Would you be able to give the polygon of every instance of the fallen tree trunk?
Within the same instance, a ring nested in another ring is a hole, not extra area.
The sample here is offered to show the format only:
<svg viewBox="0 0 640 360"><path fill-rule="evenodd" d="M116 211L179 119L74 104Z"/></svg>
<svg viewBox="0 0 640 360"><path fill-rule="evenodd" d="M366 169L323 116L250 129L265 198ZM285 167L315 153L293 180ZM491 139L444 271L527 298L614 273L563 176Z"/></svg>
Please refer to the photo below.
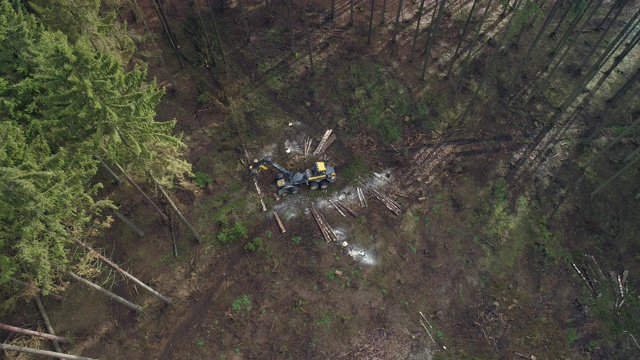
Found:
<svg viewBox="0 0 640 360"><path fill-rule="evenodd" d="M102 293L108 297L120 303L137 312L144 312L144 309L140 306L133 303L95 284L69 271L66 271L66 275L67 274L74 279L81 282L86 285Z"/></svg>
<svg viewBox="0 0 640 360"><path fill-rule="evenodd" d="M183 222L195 237L199 244L201 243L201 237L186 219L162 187L152 176L153 181L156 183L161 192L170 204L171 206L178 215Z"/></svg>
<svg viewBox="0 0 640 360"><path fill-rule="evenodd" d="M134 282L153 294L164 302L170 305L172 304L172 301L141 281L136 278L102 255L94 250L88 245L80 240L76 240L78 243L88 250L95 253L100 259L116 270L124 276L130 279Z"/></svg>
<svg viewBox="0 0 640 360"><path fill-rule="evenodd" d="M160 214L162 219L164 222L168 222L168 217L142 189L134 182L132 178L128 176L128 175L121 166L117 163L115 164L118 168L123 174L128 182L141 194L142 194L146 201Z"/></svg>
<svg viewBox="0 0 640 360"><path fill-rule="evenodd" d="M100 162L102 166L112 178L116 181L117 185L121 185L121 180L110 167L106 164L102 158L96 155L93 156Z"/></svg>
<svg viewBox="0 0 640 360"><path fill-rule="evenodd" d="M130 227L139 237L141 237L145 236L145 232L140 229L130 220L126 218L123 214L118 211L114 209L113 211L116 216L117 217Z"/></svg>
<svg viewBox="0 0 640 360"><path fill-rule="evenodd" d="M27 335L35 336L50 340L56 340L63 343L67 343L68 342L66 338L53 335L39 332L31 330L21 328L1 323L0 322L0 329Z"/></svg>
<svg viewBox="0 0 640 360"><path fill-rule="evenodd" d="M47 328L48 332L52 335L56 336L55 332L52 326L47 314L41 301L39 296L35 296L35 302L39 310ZM54 347L55 348L57 352L62 352L62 350L58 340L52 340Z"/></svg>
<svg viewBox="0 0 640 360"><path fill-rule="evenodd" d="M25 347L11 345L0 343L0 349L11 351L15 351L35 354L48 356L51 357L55 357L63 359L76 360L96 360L96 359L66 354L58 352L54 352L45 350L36 349Z"/></svg>

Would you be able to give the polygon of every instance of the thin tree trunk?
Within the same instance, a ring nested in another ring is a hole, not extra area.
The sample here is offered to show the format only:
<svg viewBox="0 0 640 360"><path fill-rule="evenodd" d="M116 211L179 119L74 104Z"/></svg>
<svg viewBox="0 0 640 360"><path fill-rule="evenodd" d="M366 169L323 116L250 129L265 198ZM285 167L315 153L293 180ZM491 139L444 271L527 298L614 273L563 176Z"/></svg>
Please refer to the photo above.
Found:
<svg viewBox="0 0 640 360"><path fill-rule="evenodd" d="M40 298L37 294L35 297L34 295L34 300L38 308L47 328L47 331L52 335L56 336L55 331L52 326L48 316L42 303ZM54 347L57 352L61 353L62 351L60 344L58 340L52 340Z"/></svg>
<svg viewBox="0 0 640 360"><path fill-rule="evenodd" d="M399 0L397 12L394 26L393 31L391 43L394 44L396 43L396 39L399 25L401 12L402 12L403 0Z"/></svg>
<svg viewBox="0 0 640 360"><path fill-rule="evenodd" d="M113 211L116 216L117 217L132 229L139 237L143 237L147 234L143 231L139 228L130 220L126 218L123 214L118 211L114 209Z"/></svg>
<svg viewBox="0 0 640 360"><path fill-rule="evenodd" d="M137 4L137 0L133 0L134 5L136 9L137 16L141 16L140 17L146 30L149 35L152 42L157 52L161 62L162 67L174 90L177 91L177 89L173 76L169 73L163 54L156 41L153 33L150 29L144 17L144 15Z"/></svg>
<svg viewBox="0 0 640 360"><path fill-rule="evenodd" d="M457 45L451 60L449 67L445 76L445 80L449 77L457 57L459 50L468 30L468 26L473 16L478 0L474 0L472 7L470 11L467 19L464 26Z"/></svg>
<svg viewBox="0 0 640 360"><path fill-rule="evenodd" d="M49 340L53 340L58 341L62 343L68 343L67 339L63 337L53 335L26 329L13 326L2 323L0 323L0 329L4 330L23 334L33 336L35 336Z"/></svg>
<svg viewBox="0 0 640 360"><path fill-rule="evenodd" d="M438 10L438 14L435 20L430 29L430 32L428 37L425 51L425 55L423 67L421 76L421 80L425 79L426 70L430 55L432 43L434 42L438 34L438 29L440 21L444 12L444 9L446 5L446 0L440 0L440 6Z"/></svg>
<svg viewBox="0 0 640 360"><path fill-rule="evenodd" d="M207 0L207 2L210 12L214 29L216 36L217 43L220 50L221 56L224 64L227 65L226 57L223 49L221 40L217 25L212 7L210 1L211 0Z"/></svg>
<svg viewBox="0 0 640 360"><path fill-rule="evenodd" d="M249 43L251 43L250 34L248 23L246 17L242 0L238 0L239 5L241 10L243 24L245 31L246 42Z"/></svg>
<svg viewBox="0 0 640 360"><path fill-rule="evenodd" d="M551 31L549 37L554 38L557 33L557 32L570 12L573 7L573 2L570 2L569 5L562 15L558 22L552 31ZM556 0L561 3L564 1L560 0Z"/></svg>
<svg viewBox="0 0 640 360"><path fill-rule="evenodd" d="M387 0L383 0L383 4L381 14L381 20L380 25L384 25L386 20L385 18L386 8Z"/></svg>
<svg viewBox="0 0 640 360"><path fill-rule="evenodd" d="M335 14L335 0L331 0L331 5L329 18L332 22L334 20Z"/></svg>
<svg viewBox="0 0 640 360"><path fill-rule="evenodd" d="M609 23L609 24L596 42L592 47L590 51L581 64L578 68L580 72L588 64L591 57L595 54L599 47L601 43L605 38L608 33L613 26L625 7L629 0L624 1L615 14L613 18ZM627 23L630 24L631 22ZM622 32L619 33L622 34Z"/></svg>
<svg viewBox="0 0 640 360"><path fill-rule="evenodd" d="M630 162L616 173L599 186L597 189L592 192L590 196L593 197L608 185L614 180L621 174L628 169L634 165L639 161L640 161L640 157L636 157L633 161ZM636 151L637 153L640 149L640 148L639 147Z"/></svg>
<svg viewBox="0 0 640 360"><path fill-rule="evenodd" d="M486 69L472 96L472 99L469 104L466 108L464 112L460 115L456 121L460 122L464 121L466 117L471 111L474 107L477 100L480 92L490 73L489 69ZM490 54L487 59L486 64L492 64L492 60L499 51L502 46L511 27L513 23L514 15L512 15L509 20L502 32L495 51ZM517 0L514 5L514 9L513 14L517 11L520 2L521 1Z"/></svg>
<svg viewBox="0 0 640 360"><path fill-rule="evenodd" d="M159 213L161 217L164 222L168 222L168 218L167 216L155 203L134 181L124 170L117 162L116 165L121 172L122 172L125 177L126 180L136 189L155 210Z"/></svg>
<svg viewBox="0 0 640 360"><path fill-rule="evenodd" d="M349 26L353 26L354 22L354 0L350 0L350 15Z"/></svg>
<svg viewBox="0 0 640 360"><path fill-rule="evenodd" d="M9 280L25 287L27 287L38 290L38 292L44 295L43 291L39 288L30 284L14 278L10 276ZM48 292L46 295L60 302L64 302L65 298L57 294L52 292Z"/></svg>
<svg viewBox="0 0 640 360"><path fill-rule="evenodd" d="M622 51L621 53L614 57L613 62L609 68L602 73L602 75L598 81L593 87L592 93L598 90L613 71L624 59L638 43L640 40L640 30L636 34ZM624 39L620 40L613 51L611 51L607 57L603 62L606 63L611 57L625 41L628 35L630 35L633 31L629 31L625 36Z"/></svg>
<svg viewBox="0 0 640 360"><path fill-rule="evenodd" d="M422 15L423 17L425 0L421 0L421 2L419 8L417 22L416 29L414 33L411 50L410 55L409 62L413 62L416 44L420 26Z"/></svg>
<svg viewBox="0 0 640 360"><path fill-rule="evenodd" d="M530 59L532 53L545 31L548 26L558 10L561 3L561 1L556 1L542 26L527 51L510 84L507 88L507 93L509 93L513 87L518 81L521 73L528 63Z"/></svg>
<svg viewBox="0 0 640 360"><path fill-rule="evenodd" d="M152 178L156 185L158 187L165 198L183 222L195 237L199 244L201 243L201 238L197 232L186 219L182 214L175 204L168 195L160 184L152 177Z"/></svg>
<svg viewBox="0 0 640 360"><path fill-rule="evenodd" d="M493 1L494 0L489 0L485 8L483 15L474 32L474 34L471 38L471 42L464 56L462 61L464 66L467 61L473 48L473 42L477 39L478 39L481 29L487 18L491 10L491 5Z"/></svg>
<svg viewBox="0 0 640 360"><path fill-rule="evenodd" d="M602 77L599 79L598 83L594 86L594 90L597 90L602 84L610 75L613 71L624 59L630 52L640 41L640 30L634 37L627 45L623 51L615 57L613 62L611 66L604 72Z"/></svg>
<svg viewBox="0 0 640 360"><path fill-rule="evenodd" d="M185 67L180 54L180 49L168 24L160 5L156 1L158 0L151 0L153 4L155 10L159 17L161 23L164 29L168 36L176 57L177 58L182 69L186 68Z"/></svg>
<svg viewBox="0 0 640 360"><path fill-rule="evenodd" d="M17 346L0 343L0 349L7 351L13 351L29 353L47 356L51 357L55 357L67 360L98 360L90 358L66 354L44 350L29 348L27 347Z"/></svg>
<svg viewBox="0 0 640 360"><path fill-rule="evenodd" d="M610 45L604 53L608 54L605 58L601 60L602 64L595 63L599 68L610 59L610 58L617 50L626 40L628 36L632 34L637 26L637 20L640 14L640 7L631 19L627 23L624 27L618 34L612 42L614 46L610 43Z"/></svg>
<svg viewBox="0 0 640 360"><path fill-rule="evenodd" d="M374 12L374 6L375 0L371 0L371 4L370 17L368 33L367 45L370 45L371 43L372 30L373 26Z"/></svg>
<svg viewBox="0 0 640 360"><path fill-rule="evenodd" d="M103 288L98 285L83 278L77 275L70 271L66 271L66 274L78 281L102 293L108 297L122 304L135 311L141 313L145 310L140 306L133 303Z"/></svg>
<svg viewBox="0 0 640 360"><path fill-rule="evenodd" d="M85 243L79 240L75 241L91 252L95 253L97 257L107 264L112 267L124 276L128 278L148 291L169 305L171 305L172 301L141 281L136 278L105 257Z"/></svg>
<svg viewBox="0 0 640 360"><path fill-rule="evenodd" d="M291 53L294 55L296 54L295 45L295 37L293 24L292 15L291 4L291 0L286 0L287 8L287 13L290 30Z"/></svg>
<svg viewBox="0 0 640 360"><path fill-rule="evenodd" d="M635 121L630 125L624 128L624 130L613 140L609 144L590 159L581 169L585 169L596 161L610 149L615 145L625 136L631 133L636 126L640 123L640 116L636 116ZM587 139L587 143L591 141L599 131L601 127L600 127Z"/></svg>
<svg viewBox="0 0 640 360"><path fill-rule="evenodd" d="M618 101L624 97L624 96L633 85L637 84L640 79L640 67L635 72L634 76L627 81L616 93L616 94L607 101L611 107L615 107Z"/></svg>
<svg viewBox="0 0 640 360"><path fill-rule="evenodd" d="M199 7L198 2L194 0L194 4L196 11L198 17L205 36L205 40L207 44L206 48L208 52L206 55L205 62L206 67L209 68L208 58L211 58L213 66L217 66L211 40L210 40L207 29L202 17Z"/></svg>
<svg viewBox="0 0 640 360"><path fill-rule="evenodd" d="M94 155L94 159L95 158L100 162L102 166L108 173L116 182L119 185L121 185L121 180L109 166L104 162L102 158L96 155Z"/></svg>
<svg viewBox="0 0 640 360"><path fill-rule="evenodd" d="M303 10L303 18L306 35L307 39L308 47L308 54L310 67L311 77L313 78L315 72L313 58L311 32L309 28L309 25L307 17L307 9L309 1L307 0L305 3Z"/></svg>
<svg viewBox="0 0 640 360"><path fill-rule="evenodd" d="M544 90L548 85L556 71L565 58L570 52L573 47L577 42L577 38L568 44L553 67L549 71L548 68L553 62L559 51L564 45L580 20L584 12L576 16L573 25L568 29L558 45L552 50L551 57L547 64L543 67L542 71L547 71L547 73L541 81L536 87L533 93L536 94ZM586 20L578 31L578 38L589 22L589 20L595 13L604 0L599 0L599 4L594 8ZM584 10L586 13L586 8Z"/></svg>

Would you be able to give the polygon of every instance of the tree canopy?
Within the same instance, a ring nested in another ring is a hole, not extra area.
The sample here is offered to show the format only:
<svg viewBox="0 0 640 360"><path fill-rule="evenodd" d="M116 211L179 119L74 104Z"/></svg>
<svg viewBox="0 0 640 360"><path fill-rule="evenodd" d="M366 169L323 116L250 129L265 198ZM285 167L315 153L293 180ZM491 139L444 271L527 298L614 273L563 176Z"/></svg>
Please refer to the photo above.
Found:
<svg viewBox="0 0 640 360"><path fill-rule="evenodd" d="M79 33L73 43L61 32L47 29L19 3L1 2L0 7L0 271L0 284L19 271L25 280L34 281L45 289L51 289L58 269L62 269L67 261L66 251L74 239L86 233L90 224L97 219L101 209L111 204L106 200L94 200L95 192L101 185L93 181L98 165L94 154L119 163L134 175L143 176L151 174L162 183L168 184L190 172L190 165L179 158L184 145L180 139L172 134L175 121L157 122L155 108L165 92L154 81L146 82L146 70L139 65L126 72L119 53L111 51L95 51L88 41L80 39L87 34Z"/></svg>

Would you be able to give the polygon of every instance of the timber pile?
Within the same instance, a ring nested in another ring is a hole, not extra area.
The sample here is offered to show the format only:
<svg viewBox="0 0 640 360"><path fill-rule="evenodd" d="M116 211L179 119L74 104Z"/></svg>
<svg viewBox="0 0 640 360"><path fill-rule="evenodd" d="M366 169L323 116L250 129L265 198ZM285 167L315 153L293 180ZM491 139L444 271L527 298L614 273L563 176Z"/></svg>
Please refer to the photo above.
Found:
<svg viewBox="0 0 640 360"><path fill-rule="evenodd" d="M372 187L369 187L368 190L373 193L376 198L384 204L390 210L396 215L400 215L401 209L400 205L391 198Z"/></svg>
<svg viewBox="0 0 640 360"><path fill-rule="evenodd" d="M313 153L313 155L318 155L322 153L334 142L336 138L334 134L332 137L332 129L330 129L325 132L318 145Z"/></svg>
<svg viewBox="0 0 640 360"><path fill-rule="evenodd" d="M312 206L311 211L327 243L334 241L338 241L338 238L334 231L318 210L313 207Z"/></svg>

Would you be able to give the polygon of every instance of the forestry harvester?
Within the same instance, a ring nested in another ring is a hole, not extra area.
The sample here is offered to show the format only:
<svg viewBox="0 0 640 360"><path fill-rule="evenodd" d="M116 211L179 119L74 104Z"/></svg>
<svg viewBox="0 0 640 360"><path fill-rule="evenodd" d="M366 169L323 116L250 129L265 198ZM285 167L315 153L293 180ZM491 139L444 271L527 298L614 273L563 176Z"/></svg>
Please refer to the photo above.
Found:
<svg viewBox="0 0 640 360"><path fill-rule="evenodd" d="M276 178L276 184L278 188L278 196L283 197L292 194L296 194L301 190L297 185L306 184L310 190L325 189L332 183L336 181L336 174L333 166L326 166L324 162L315 162L310 168L303 171L294 173L288 170L275 162L270 157L266 157L259 161L254 159L254 164L249 168L252 173L256 174L261 170L266 170L268 164L279 172Z"/></svg>

